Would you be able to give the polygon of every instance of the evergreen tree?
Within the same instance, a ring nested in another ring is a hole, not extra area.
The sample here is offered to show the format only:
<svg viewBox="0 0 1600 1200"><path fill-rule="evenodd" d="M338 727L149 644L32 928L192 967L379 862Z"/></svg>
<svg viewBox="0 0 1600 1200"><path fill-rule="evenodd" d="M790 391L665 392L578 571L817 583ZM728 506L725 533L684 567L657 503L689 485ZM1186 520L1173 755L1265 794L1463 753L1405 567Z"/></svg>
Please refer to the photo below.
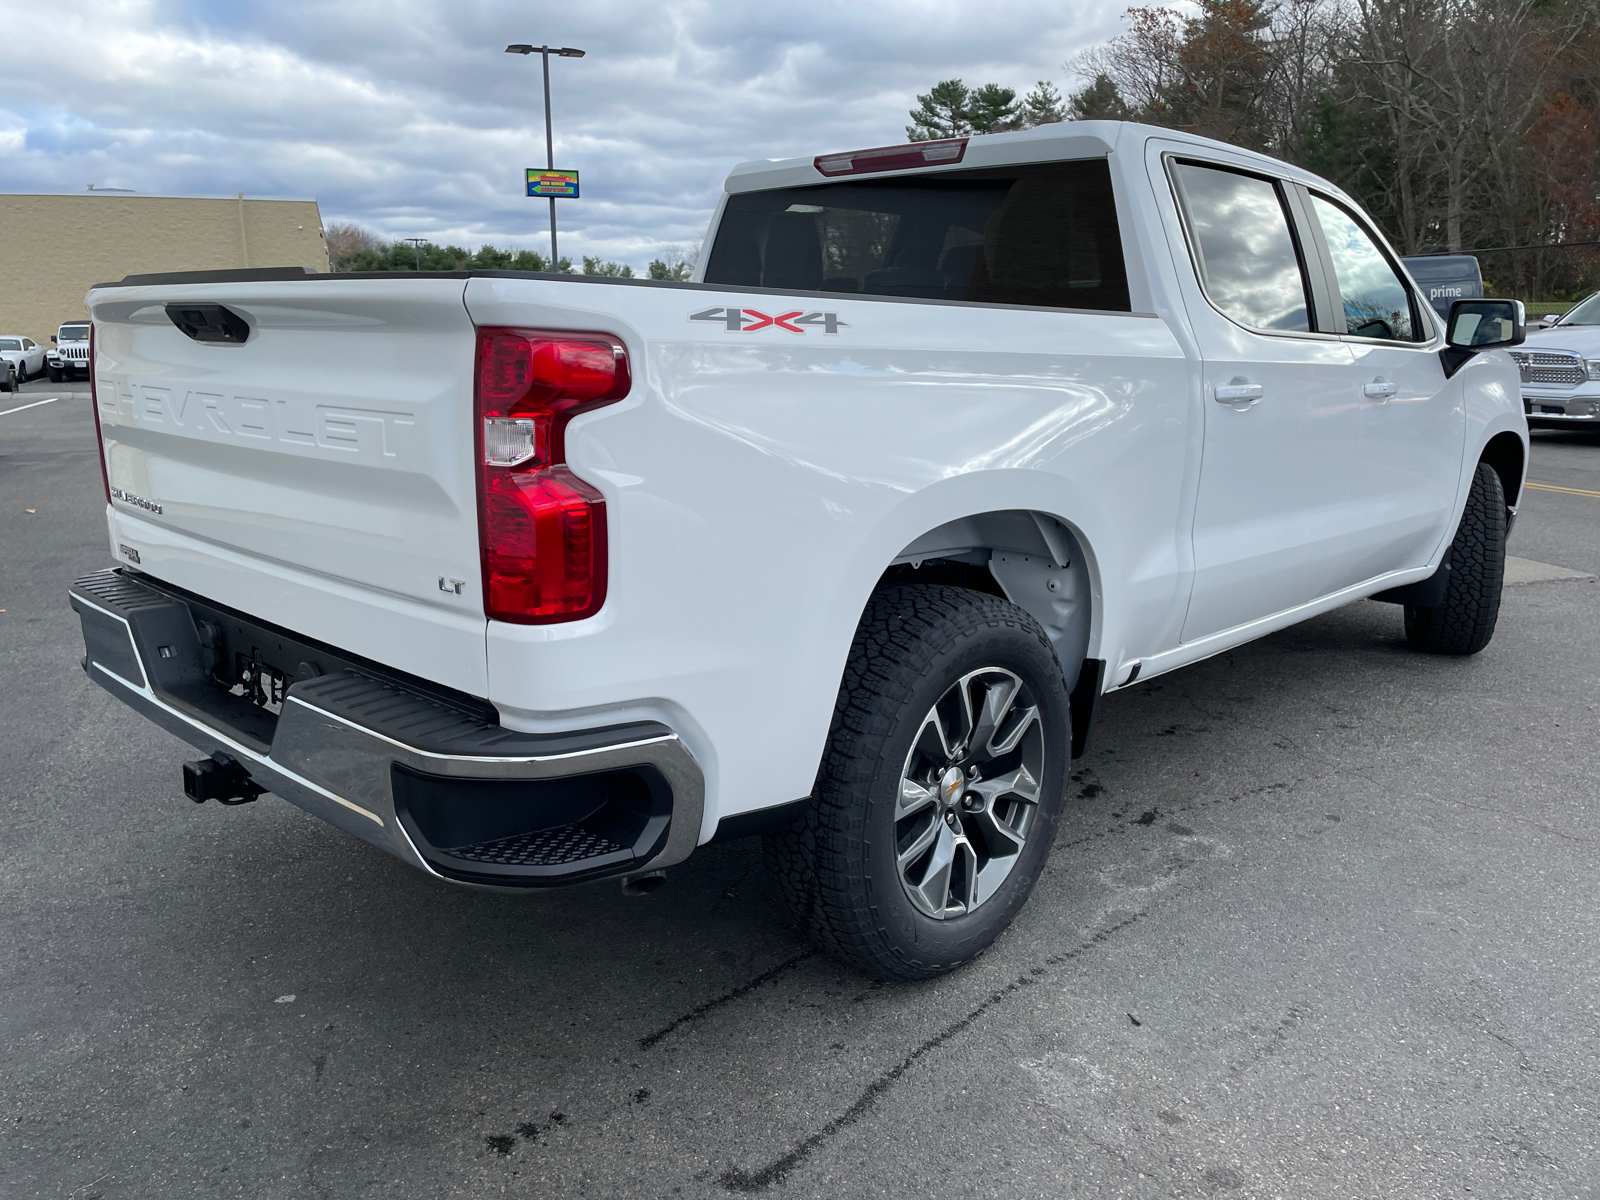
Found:
<svg viewBox="0 0 1600 1200"><path fill-rule="evenodd" d="M1070 120L1128 120L1131 114L1112 79L1104 73L1099 73L1085 87L1071 94L1068 101Z"/></svg>
<svg viewBox="0 0 1600 1200"><path fill-rule="evenodd" d="M928 93L916 96L920 107L909 112L913 123L905 128L908 140L914 142L964 136L973 132L966 113L971 94L960 78L938 82Z"/></svg>
<svg viewBox="0 0 1600 1200"><path fill-rule="evenodd" d="M1032 128L1040 125L1065 121L1067 117L1062 98L1057 89L1047 81L1039 81L1033 90L1027 93L1022 102L1019 116L1022 128Z"/></svg>
<svg viewBox="0 0 1600 1200"><path fill-rule="evenodd" d="M993 83L987 83L971 93L962 113L974 134L985 134L1003 132L1021 127L1018 120L1019 107L1017 103L1015 90Z"/></svg>
<svg viewBox="0 0 1600 1200"><path fill-rule="evenodd" d="M670 260L655 259L648 265L648 278L653 280L672 281L687 281L692 273L694 264L685 258L675 257Z"/></svg>
<svg viewBox="0 0 1600 1200"><path fill-rule="evenodd" d="M583 275L590 276L625 278L634 278L634 273L631 267L612 261L603 261L599 258L585 255L583 259Z"/></svg>

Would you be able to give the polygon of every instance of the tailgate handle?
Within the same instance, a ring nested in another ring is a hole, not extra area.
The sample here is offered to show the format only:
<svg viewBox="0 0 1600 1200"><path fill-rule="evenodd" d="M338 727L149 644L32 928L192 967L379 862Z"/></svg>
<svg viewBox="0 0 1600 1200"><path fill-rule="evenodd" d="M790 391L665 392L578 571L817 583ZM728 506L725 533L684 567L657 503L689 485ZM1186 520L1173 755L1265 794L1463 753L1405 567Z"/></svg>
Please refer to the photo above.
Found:
<svg viewBox="0 0 1600 1200"><path fill-rule="evenodd" d="M251 331L247 321L220 304L170 303L165 308L168 317L185 335L198 342L242 344L247 341Z"/></svg>

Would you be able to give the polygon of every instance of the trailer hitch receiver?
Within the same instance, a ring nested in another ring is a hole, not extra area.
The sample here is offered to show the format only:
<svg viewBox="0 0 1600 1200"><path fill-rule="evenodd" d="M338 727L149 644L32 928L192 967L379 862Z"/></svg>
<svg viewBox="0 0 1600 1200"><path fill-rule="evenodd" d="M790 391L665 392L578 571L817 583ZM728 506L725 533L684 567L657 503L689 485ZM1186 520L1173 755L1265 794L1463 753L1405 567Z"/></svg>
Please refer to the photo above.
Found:
<svg viewBox="0 0 1600 1200"><path fill-rule="evenodd" d="M183 780L185 794L196 803L203 803L209 799L215 799L225 805L237 805L253 802L266 790L251 780L247 771L231 755L218 751L209 758L183 763Z"/></svg>

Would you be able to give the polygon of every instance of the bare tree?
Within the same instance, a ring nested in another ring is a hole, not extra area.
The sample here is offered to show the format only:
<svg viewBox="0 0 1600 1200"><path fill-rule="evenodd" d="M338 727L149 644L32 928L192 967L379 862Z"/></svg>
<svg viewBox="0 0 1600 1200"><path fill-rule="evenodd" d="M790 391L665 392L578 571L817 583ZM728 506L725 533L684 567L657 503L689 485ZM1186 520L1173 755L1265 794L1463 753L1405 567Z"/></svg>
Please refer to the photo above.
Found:
<svg viewBox="0 0 1600 1200"><path fill-rule="evenodd" d="M330 269L336 272L342 269L341 265L358 252L363 250L382 251L387 245L369 231L352 223L341 222L326 226L324 232L329 261Z"/></svg>
<svg viewBox="0 0 1600 1200"><path fill-rule="evenodd" d="M1275 152L1293 161L1305 160L1307 131L1315 123L1319 102L1335 88L1337 68L1348 40L1349 22L1345 0L1283 0L1271 11L1268 32L1268 76L1263 103L1267 143Z"/></svg>
<svg viewBox="0 0 1600 1200"><path fill-rule="evenodd" d="M1182 18L1174 9L1132 6L1124 13L1130 27L1122 34L1103 45L1080 54L1066 64L1067 71L1091 81L1091 89L1100 79L1109 80L1119 101L1133 118L1167 125L1171 97L1183 74L1178 60L1184 32Z"/></svg>
<svg viewBox="0 0 1600 1200"><path fill-rule="evenodd" d="M1441 242L1452 253L1463 249L1463 222L1475 192L1488 192L1489 210L1515 208L1525 198L1529 180L1517 169L1517 150L1548 92L1554 67L1594 18L1589 6L1556 4L1548 0L1355 0L1358 96L1382 115L1394 145L1401 243L1411 252Z"/></svg>

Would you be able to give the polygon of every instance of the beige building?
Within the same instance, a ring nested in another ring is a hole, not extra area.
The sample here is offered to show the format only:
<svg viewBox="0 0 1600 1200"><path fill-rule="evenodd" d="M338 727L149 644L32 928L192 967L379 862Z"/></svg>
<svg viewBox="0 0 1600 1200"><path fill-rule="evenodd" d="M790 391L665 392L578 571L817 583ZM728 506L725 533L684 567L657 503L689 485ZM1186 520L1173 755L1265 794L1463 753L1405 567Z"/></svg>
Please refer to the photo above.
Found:
<svg viewBox="0 0 1600 1200"><path fill-rule="evenodd" d="M90 191L79 194L53 195L0 194L0 335L25 335L47 346L60 323L85 317L84 296L91 286L133 274L176 271L302 266L326 273L329 262L316 200L166 196Z"/></svg>

